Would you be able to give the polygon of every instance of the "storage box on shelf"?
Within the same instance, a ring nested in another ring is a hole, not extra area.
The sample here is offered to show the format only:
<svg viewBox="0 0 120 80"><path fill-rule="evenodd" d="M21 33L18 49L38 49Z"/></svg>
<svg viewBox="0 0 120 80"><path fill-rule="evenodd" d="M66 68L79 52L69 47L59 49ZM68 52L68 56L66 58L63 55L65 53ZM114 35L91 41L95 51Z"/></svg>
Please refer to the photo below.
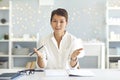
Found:
<svg viewBox="0 0 120 80"><path fill-rule="evenodd" d="M0 59L0 69L4 69L2 68L7 69L8 67L8 58L4 58L6 57Z"/></svg>

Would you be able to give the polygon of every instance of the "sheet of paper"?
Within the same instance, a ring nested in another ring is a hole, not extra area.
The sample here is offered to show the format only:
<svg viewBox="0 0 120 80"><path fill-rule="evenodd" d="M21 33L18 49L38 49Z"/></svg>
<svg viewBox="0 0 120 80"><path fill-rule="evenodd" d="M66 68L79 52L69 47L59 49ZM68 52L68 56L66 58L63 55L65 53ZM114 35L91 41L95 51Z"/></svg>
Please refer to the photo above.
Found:
<svg viewBox="0 0 120 80"><path fill-rule="evenodd" d="M68 72L67 74L66 70L53 69L49 69L51 70L45 70L45 75L48 76L68 76Z"/></svg>
<svg viewBox="0 0 120 80"><path fill-rule="evenodd" d="M72 69L74 70L69 70L67 71L70 77L71 76L82 76L80 77L84 76L82 77L87 76L95 76L95 75L92 71L88 70L80 69Z"/></svg>

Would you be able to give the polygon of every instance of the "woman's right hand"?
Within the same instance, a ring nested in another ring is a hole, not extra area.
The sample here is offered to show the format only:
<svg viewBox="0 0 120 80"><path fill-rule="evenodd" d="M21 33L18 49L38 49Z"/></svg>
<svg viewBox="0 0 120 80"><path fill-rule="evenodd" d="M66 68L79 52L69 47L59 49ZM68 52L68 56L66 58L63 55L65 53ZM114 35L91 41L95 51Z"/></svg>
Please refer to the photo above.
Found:
<svg viewBox="0 0 120 80"><path fill-rule="evenodd" d="M71 59L75 59L74 58L76 59L79 54L80 54L83 49L84 48L78 48L80 49L76 49L73 53L72 52Z"/></svg>
<svg viewBox="0 0 120 80"><path fill-rule="evenodd" d="M42 58L43 57L42 53L37 50L37 48L32 49L34 50L34 51L37 55L37 56Z"/></svg>
<svg viewBox="0 0 120 80"><path fill-rule="evenodd" d="M43 55L39 50L38 52L37 48L32 49L34 50L34 51L38 57L38 59L37 64L38 64L40 68L44 68L45 66L44 62L43 61Z"/></svg>

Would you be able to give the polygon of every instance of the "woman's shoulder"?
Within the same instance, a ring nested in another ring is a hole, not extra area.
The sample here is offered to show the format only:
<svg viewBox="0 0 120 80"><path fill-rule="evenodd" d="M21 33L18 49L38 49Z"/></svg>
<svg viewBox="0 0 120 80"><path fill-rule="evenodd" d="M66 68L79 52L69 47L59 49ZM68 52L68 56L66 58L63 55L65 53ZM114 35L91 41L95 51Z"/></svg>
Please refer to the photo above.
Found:
<svg viewBox="0 0 120 80"><path fill-rule="evenodd" d="M49 40L52 36L52 33L51 33L47 35L46 34L43 38L42 36L40 41L45 41Z"/></svg>
<svg viewBox="0 0 120 80"><path fill-rule="evenodd" d="M82 39L80 38L78 38L72 34L67 32L67 36L68 38L74 40L72 41L76 40L75 41L77 40L82 41Z"/></svg>
<svg viewBox="0 0 120 80"><path fill-rule="evenodd" d="M68 32L66 34L69 39L77 39L76 36L75 36L72 34Z"/></svg>

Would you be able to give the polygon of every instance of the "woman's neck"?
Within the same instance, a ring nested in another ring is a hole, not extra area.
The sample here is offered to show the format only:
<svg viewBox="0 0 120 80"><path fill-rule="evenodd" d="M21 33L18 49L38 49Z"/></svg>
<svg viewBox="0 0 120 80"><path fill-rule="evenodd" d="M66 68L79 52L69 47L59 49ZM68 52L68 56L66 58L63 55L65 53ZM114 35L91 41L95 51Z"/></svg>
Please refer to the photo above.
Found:
<svg viewBox="0 0 120 80"><path fill-rule="evenodd" d="M59 49L59 46L63 36L64 36L65 32L65 31L62 33L54 33L54 36L57 42L58 46Z"/></svg>

